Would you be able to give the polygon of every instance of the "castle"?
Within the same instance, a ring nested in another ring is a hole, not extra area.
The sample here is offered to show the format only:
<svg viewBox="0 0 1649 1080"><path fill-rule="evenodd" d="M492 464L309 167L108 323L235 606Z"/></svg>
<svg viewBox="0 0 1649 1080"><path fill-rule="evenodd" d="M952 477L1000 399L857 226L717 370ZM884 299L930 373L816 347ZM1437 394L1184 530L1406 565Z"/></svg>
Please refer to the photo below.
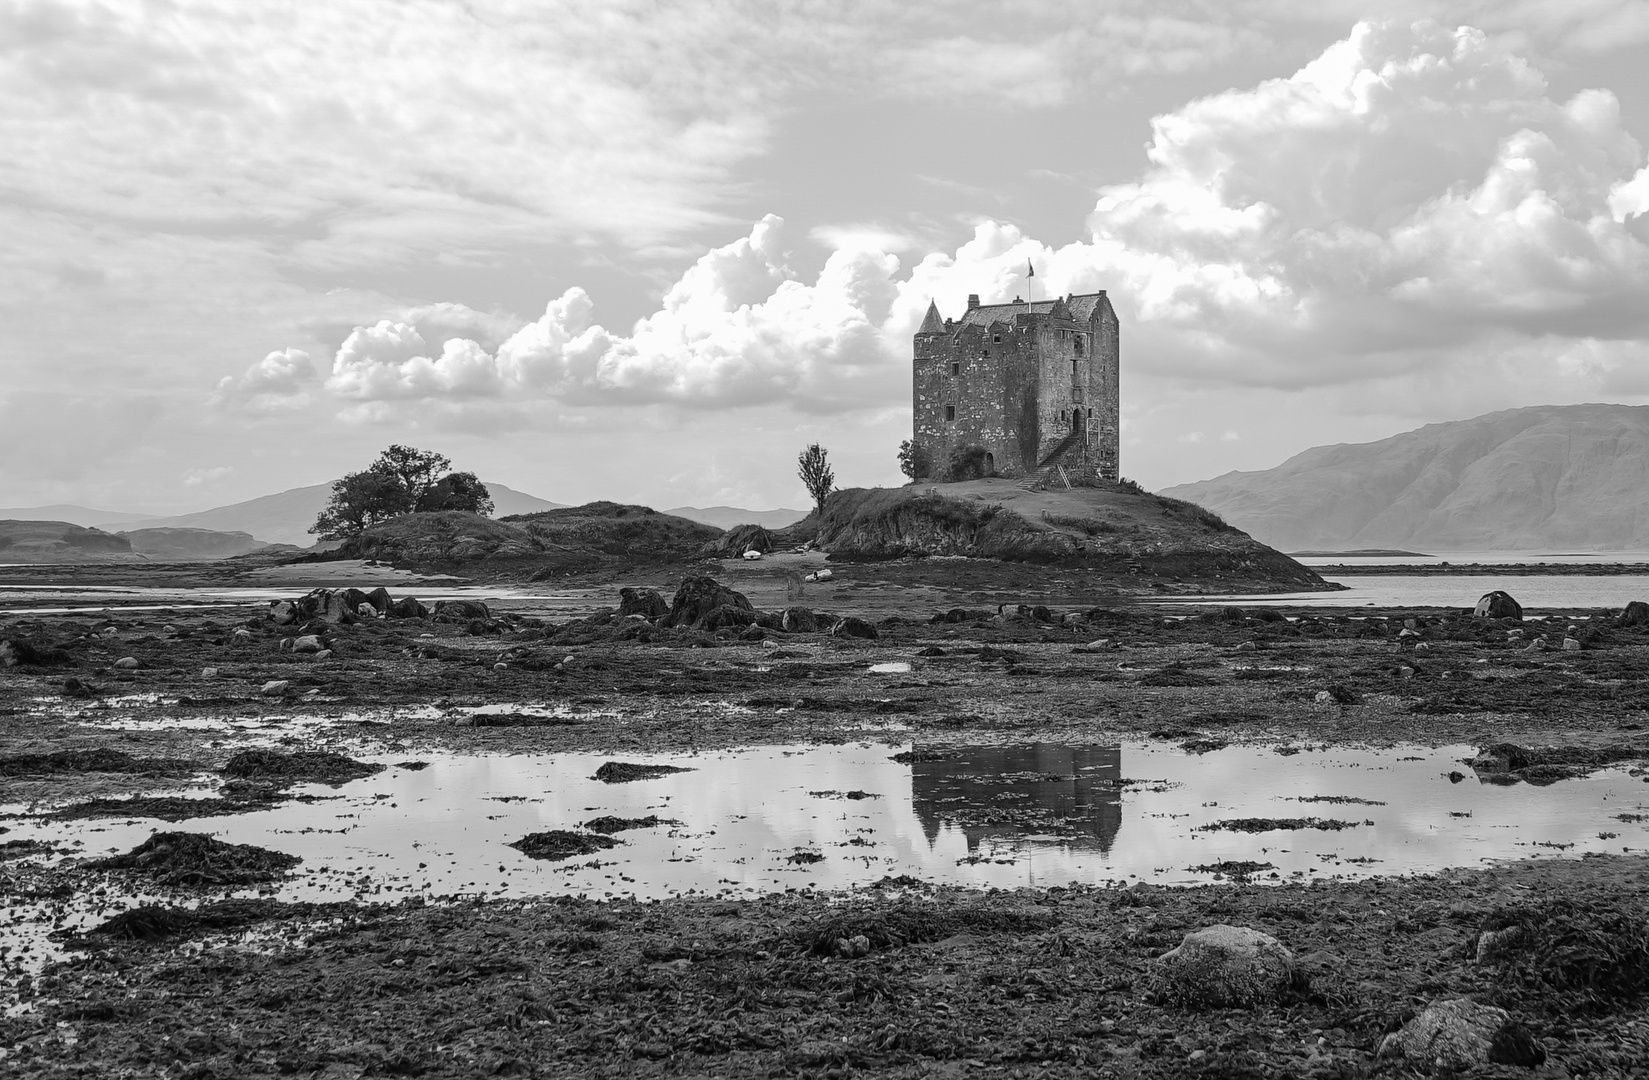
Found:
<svg viewBox="0 0 1649 1080"><path fill-rule="evenodd" d="M974 293L961 320L942 319L933 302L914 337L912 445L923 479L960 479L980 475L1027 477L1060 465L1073 482L1118 479L1119 341L1117 317L1104 291L1040 301L982 305Z"/></svg>

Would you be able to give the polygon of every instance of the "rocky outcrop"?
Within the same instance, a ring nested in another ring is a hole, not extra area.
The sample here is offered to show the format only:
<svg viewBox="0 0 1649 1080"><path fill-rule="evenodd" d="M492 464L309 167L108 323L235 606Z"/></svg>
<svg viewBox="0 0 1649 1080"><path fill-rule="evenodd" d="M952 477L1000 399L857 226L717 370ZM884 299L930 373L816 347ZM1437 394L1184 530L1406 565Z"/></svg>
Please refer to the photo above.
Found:
<svg viewBox="0 0 1649 1080"><path fill-rule="evenodd" d="M1473 616L1482 618L1522 620L1523 610L1520 604L1508 593L1502 590L1495 590L1481 596L1474 609Z"/></svg>
<svg viewBox="0 0 1649 1080"><path fill-rule="evenodd" d="M1273 937L1251 928L1219 924L1186 934L1179 946L1157 959L1153 976L1154 989L1163 999L1194 1007L1250 1007L1274 999L1301 982L1301 975L1292 953Z"/></svg>
<svg viewBox="0 0 1649 1080"><path fill-rule="evenodd" d="M618 613L620 617L639 616L651 622L669 614L670 606L656 590L632 587L625 587L620 589L620 602Z"/></svg>
<svg viewBox="0 0 1649 1080"><path fill-rule="evenodd" d="M707 576L691 576L684 579L678 589L668 613L659 623L664 627L686 626L702 629L701 621L725 606L752 613L752 618L742 625L754 621L754 608L745 596L725 586L715 579ZM722 613L716 619L725 619L730 617Z"/></svg>
<svg viewBox="0 0 1649 1080"><path fill-rule="evenodd" d="M1533 1067L1545 1063L1546 1052L1527 1029L1513 1020L1505 1010L1461 998L1435 1002L1382 1041L1378 1056L1400 1058L1429 1070L1460 1070L1476 1066L1499 1064Z"/></svg>

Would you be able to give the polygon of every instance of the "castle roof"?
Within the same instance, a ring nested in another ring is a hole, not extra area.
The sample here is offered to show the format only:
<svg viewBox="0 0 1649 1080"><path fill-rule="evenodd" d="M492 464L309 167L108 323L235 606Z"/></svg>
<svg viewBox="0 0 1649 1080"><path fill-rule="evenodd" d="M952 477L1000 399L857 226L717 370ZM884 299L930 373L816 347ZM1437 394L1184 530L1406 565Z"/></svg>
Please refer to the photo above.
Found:
<svg viewBox="0 0 1649 1080"><path fill-rule="evenodd" d="M969 326L987 327L998 322L1012 322L1016 316L1028 313L1038 316L1067 317L1063 311L1056 312L1057 306L1069 310L1068 318L1076 322L1088 322L1106 295L1104 291L1028 303L1022 300L1014 303L983 305L969 309L959 322L958 329Z"/></svg>
<svg viewBox="0 0 1649 1080"><path fill-rule="evenodd" d="M940 315L935 302L930 299L930 304L923 321L917 332L921 334L932 333L942 333L946 330L944 322Z"/></svg>

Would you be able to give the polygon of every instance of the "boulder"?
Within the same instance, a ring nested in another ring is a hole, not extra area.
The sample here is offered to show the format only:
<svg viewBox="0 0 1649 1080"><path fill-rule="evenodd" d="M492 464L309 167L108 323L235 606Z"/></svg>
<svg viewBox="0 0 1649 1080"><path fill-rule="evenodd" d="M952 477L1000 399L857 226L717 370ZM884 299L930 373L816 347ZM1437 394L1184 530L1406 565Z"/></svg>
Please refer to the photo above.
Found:
<svg viewBox="0 0 1649 1080"><path fill-rule="evenodd" d="M830 631L831 636L838 637L847 637L874 640L878 638L879 634L875 627L864 619L852 616L843 616L833 625Z"/></svg>
<svg viewBox="0 0 1649 1080"><path fill-rule="evenodd" d="M380 615L387 615L393 606L393 600L386 588L379 587L372 590L366 594L367 601L377 610Z"/></svg>
<svg viewBox="0 0 1649 1080"><path fill-rule="evenodd" d="M749 608L741 608L733 604L725 604L706 613L692 625L695 630L712 631L724 628L741 628L755 625L758 620L758 613Z"/></svg>
<svg viewBox="0 0 1649 1080"><path fill-rule="evenodd" d="M1630 601L1615 624L1619 627L1649 625L1649 604L1642 601Z"/></svg>
<svg viewBox="0 0 1649 1080"><path fill-rule="evenodd" d="M325 647L320 637L316 635L304 635L293 640L292 649L293 653L318 653Z"/></svg>
<svg viewBox="0 0 1649 1080"><path fill-rule="evenodd" d="M1473 613L1474 617L1482 618L1522 620L1523 616L1523 608L1510 594L1502 590L1495 590L1483 595L1476 604Z"/></svg>
<svg viewBox="0 0 1649 1080"><path fill-rule="evenodd" d="M1302 985L1304 980L1292 953L1275 938L1251 928L1219 924L1186 934L1180 945L1156 960L1152 981L1158 995L1175 1003L1197 1007L1248 1007L1275 999L1289 989Z"/></svg>
<svg viewBox="0 0 1649 1080"><path fill-rule="evenodd" d="M22 638L0 639L0 666L13 667L21 665L38 666L52 666L72 663L71 657L63 650L50 647L41 648Z"/></svg>
<svg viewBox="0 0 1649 1080"><path fill-rule="evenodd" d="M698 628L699 622L710 613L726 606L753 612L753 607L745 596L728 588L715 579L707 576L689 576L683 580L667 614L660 624L665 627L685 626Z"/></svg>
<svg viewBox="0 0 1649 1080"><path fill-rule="evenodd" d="M272 680L264 684L260 689L259 693L264 696L280 697L285 695L290 689L291 683L286 680Z"/></svg>
<svg viewBox="0 0 1649 1080"><path fill-rule="evenodd" d="M128 656L117 659L114 663L113 667L124 670L131 670L139 668L141 664L135 657Z"/></svg>
<svg viewBox="0 0 1649 1080"><path fill-rule="evenodd" d="M301 620L303 616L296 602L283 600L272 602L269 606L269 615L276 626L284 626L293 624Z"/></svg>
<svg viewBox="0 0 1649 1080"><path fill-rule="evenodd" d="M1562 651L1582 651L1582 643L1578 640L1572 637L1565 637L1561 644Z"/></svg>
<svg viewBox="0 0 1649 1080"><path fill-rule="evenodd" d="M793 606L785 609L780 616L782 630L788 633L816 633L821 629L819 621L814 612L809 608Z"/></svg>
<svg viewBox="0 0 1649 1080"><path fill-rule="evenodd" d="M234 631L232 636L235 643L240 644L249 643L253 636L250 630L243 628L239 628Z"/></svg>
<svg viewBox="0 0 1649 1080"><path fill-rule="evenodd" d="M404 597L393 602L389 610L389 615L396 618L427 618L430 614L428 609L416 599L411 597Z"/></svg>
<svg viewBox="0 0 1649 1080"><path fill-rule="evenodd" d="M474 620L490 620L490 611L485 603L473 600L454 599L437 601L434 606L433 617L437 622L468 622Z"/></svg>
<svg viewBox="0 0 1649 1080"><path fill-rule="evenodd" d="M353 589L342 591L327 589L316 589L299 600L299 606L309 620L317 620L329 624L349 624L355 621L355 611L357 604L348 602L347 593L354 593L364 602L365 594Z"/></svg>
<svg viewBox="0 0 1649 1080"><path fill-rule="evenodd" d="M366 604L373 606L367 593L359 589L353 587L342 590L340 598L341 604L351 613L358 613L361 605Z"/></svg>
<svg viewBox="0 0 1649 1080"><path fill-rule="evenodd" d="M1435 1002L1382 1041L1378 1055L1403 1059L1425 1069L1456 1070L1492 1064L1501 1064L1531 1067L1545 1063L1546 1052L1527 1029L1513 1020L1505 1010L1461 998Z"/></svg>
<svg viewBox="0 0 1649 1080"><path fill-rule="evenodd" d="M651 622L655 621L669 614L670 606L656 590L647 588L625 587L620 589L620 603L617 614L621 617L638 615Z"/></svg>

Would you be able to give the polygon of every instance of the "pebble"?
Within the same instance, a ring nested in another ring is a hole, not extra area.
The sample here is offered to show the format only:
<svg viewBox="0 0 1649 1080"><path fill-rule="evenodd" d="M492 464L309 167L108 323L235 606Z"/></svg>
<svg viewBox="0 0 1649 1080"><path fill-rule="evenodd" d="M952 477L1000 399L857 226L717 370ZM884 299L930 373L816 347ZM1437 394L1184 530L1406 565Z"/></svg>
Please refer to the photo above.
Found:
<svg viewBox="0 0 1649 1080"><path fill-rule="evenodd" d="M1562 651L1581 651L1582 647L1581 642L1574 638L1570 637L1566 637L1562 643Z"/></svg>
<svg viewBox="0 0 1649 1080"><path fill-rule="evenodd" d="M219 674L217 667L206 667L201 670L201 677L206 678L215 678Z"/></svg>
<svg viewBox="0 0 1649 1080"><path fill-rule="evenodd" d="M140 667L140 663L135 657L127 656L116 660L113 666L118 669L127 670L136 669Z"/></svg>
<svg viewBox="0 0 1649 1080"><path fill-rule="evenodd" d="M333 655L333 650L329 649L323 649L313 655L313 659L317 661L322 661L330 659Z"/></svg>
<svg viewBox="0 0 1649 1080"><path fill-rule="evenodd" d="M264 683L259 692L263 696L282 696L290 689L290 682L285 680L274 680Z"/></svg>
<svg viewBox="0 0 1649 1080"><path fill-rule="evenodd" d="M508 664L503 662L493 664L493 671L503 671L508 670Z"/></svg>

